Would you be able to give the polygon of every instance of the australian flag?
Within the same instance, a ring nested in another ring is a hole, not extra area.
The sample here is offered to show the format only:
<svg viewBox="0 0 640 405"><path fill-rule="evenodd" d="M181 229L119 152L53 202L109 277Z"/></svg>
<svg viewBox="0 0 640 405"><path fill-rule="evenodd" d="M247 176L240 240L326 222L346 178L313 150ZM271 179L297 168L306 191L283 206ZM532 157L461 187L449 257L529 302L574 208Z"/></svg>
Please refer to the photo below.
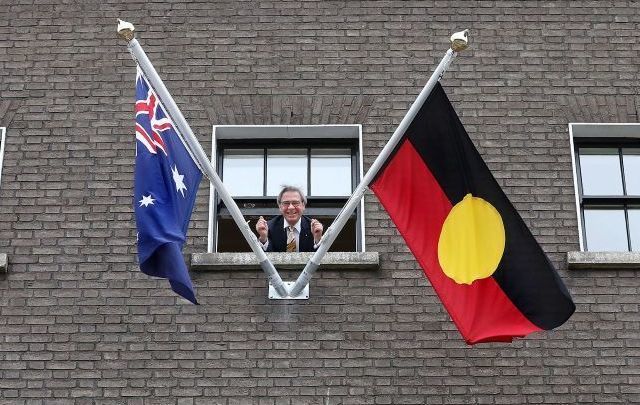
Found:
<svg viewBox="0 0 640 405"><path fill-rule="evenodd" d="M192 283L182 254L182 250L198 187L202 174L178 135L174 125L165 112L157 96L146 80L139 68L136 83L136 155L134 187L134 208L138 233L138 253L141 272L145 274L168 279L173 291L193 303L197 304Z"/></svg>

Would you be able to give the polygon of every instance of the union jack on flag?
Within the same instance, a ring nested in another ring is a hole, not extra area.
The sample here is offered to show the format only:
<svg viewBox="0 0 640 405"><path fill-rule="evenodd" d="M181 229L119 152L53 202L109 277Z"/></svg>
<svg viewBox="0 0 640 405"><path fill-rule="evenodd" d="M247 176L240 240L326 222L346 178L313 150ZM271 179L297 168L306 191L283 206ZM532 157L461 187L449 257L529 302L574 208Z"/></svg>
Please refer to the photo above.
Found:
<svg viewBox="0 0 640 405"><path fill-rule="evenodd" d="M197 305L193 286L182 253L189 222L202 174L180 138L174 125L166 113L155 92L149 85L143 73L138 69L136 84L135 124L136 142L136 156L134 180L134 208L138 233L138 254L141 271L145 274L168 279L173 291Z"/></svg>
<svg viewBox="0 0 640 405"><path fill-rule="evenodd" d="M140 71L138 71L137 90L139 89L143 91L138 93L138 98L135 105L136 121L136 139L142 143L150 153L156 154L158 149L167 154L166 146L160 133L173 127L171 121L165 116L164 112L160 106L156 95L148 86ZM146 88L146 97L142 100L140 96L144 96L145 86Z"/></svg>

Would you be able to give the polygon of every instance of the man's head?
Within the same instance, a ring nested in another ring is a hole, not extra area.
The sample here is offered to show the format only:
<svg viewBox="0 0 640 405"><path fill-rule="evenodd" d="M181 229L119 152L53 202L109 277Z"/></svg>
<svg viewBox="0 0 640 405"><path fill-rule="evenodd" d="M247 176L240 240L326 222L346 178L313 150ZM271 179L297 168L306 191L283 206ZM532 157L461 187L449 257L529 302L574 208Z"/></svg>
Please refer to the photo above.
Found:
<svg viewBox="0 0 640 405"><path fill-rule="evenodd" d="M277 202L281 213L289 225L295 225L300 219L305 209L306 203L306 198L302 190L297 187L284 185L277 198Z"/></svg>

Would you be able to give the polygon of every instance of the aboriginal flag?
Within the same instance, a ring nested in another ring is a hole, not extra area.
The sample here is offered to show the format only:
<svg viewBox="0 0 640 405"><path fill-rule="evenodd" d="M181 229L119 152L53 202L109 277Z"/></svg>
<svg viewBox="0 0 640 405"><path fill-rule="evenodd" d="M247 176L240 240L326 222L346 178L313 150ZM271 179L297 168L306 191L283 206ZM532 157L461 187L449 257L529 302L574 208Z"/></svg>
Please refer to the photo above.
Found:
<svg viewBox="0 0 640 405"><path fill-rule="evenodd" d="M438 83L408 128L403 137L370 186L398 228L467 343L509 341L536 331L549 330L563 324L576 309L571 297L553 266L497 183L472 143L442 88Z"/></svg>

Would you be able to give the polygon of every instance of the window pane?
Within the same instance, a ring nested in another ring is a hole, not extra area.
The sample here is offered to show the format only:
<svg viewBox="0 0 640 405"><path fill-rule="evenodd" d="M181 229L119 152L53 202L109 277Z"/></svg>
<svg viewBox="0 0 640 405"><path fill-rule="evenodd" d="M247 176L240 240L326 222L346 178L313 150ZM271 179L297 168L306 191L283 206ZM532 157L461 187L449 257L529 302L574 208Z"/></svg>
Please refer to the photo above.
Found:
<svg viewBox="0 0 640 405"><path fill-rule="evenodd" d="M584 212L586 243L588 251L628 251L626 227L625 218L623 209L585 209Z"/></svg>
<svg viewBox="0 0 640 405"><path fill-rule="evenodd" d="M280 191L282 185L290 185L299 187L308 195L307 184L307 153L306 149L268 149L267 154L267 196L276 196Z"/></svg>
<svg viewBox="0 0 640 405"><path fill-rule="evenodd" d="M625 148L623 151L623 160L625 176L626 191L627 195L640 195L640 149L634 148Z"/></svg>
<svg viewBox="0 0 640 405"><path fill-rule="evenodd" d="M311 196L347 196L351 194L352 188L351 157L351 151L348 149L311 149Z"/></svg>
<svg viewBox="0 0 640 405"><path fill-rule="evenodd" d="M229 192L233 196L263 196L264 166L264 153L262 149L225 149L223 161L223 182Z"/></svg>
<svg viewBox="0 0 640 405"><path fill-rule="evenodd" d="M623 195L619 156L616 148L579 148L579 154L583 195Z"/></svg>
<svg viewBox="0 0 640 405"><path fill-rule="evenodd" d="M629 232L631 241L631 245L632 251L640 251L640 208L628 209Z"/></svg>

